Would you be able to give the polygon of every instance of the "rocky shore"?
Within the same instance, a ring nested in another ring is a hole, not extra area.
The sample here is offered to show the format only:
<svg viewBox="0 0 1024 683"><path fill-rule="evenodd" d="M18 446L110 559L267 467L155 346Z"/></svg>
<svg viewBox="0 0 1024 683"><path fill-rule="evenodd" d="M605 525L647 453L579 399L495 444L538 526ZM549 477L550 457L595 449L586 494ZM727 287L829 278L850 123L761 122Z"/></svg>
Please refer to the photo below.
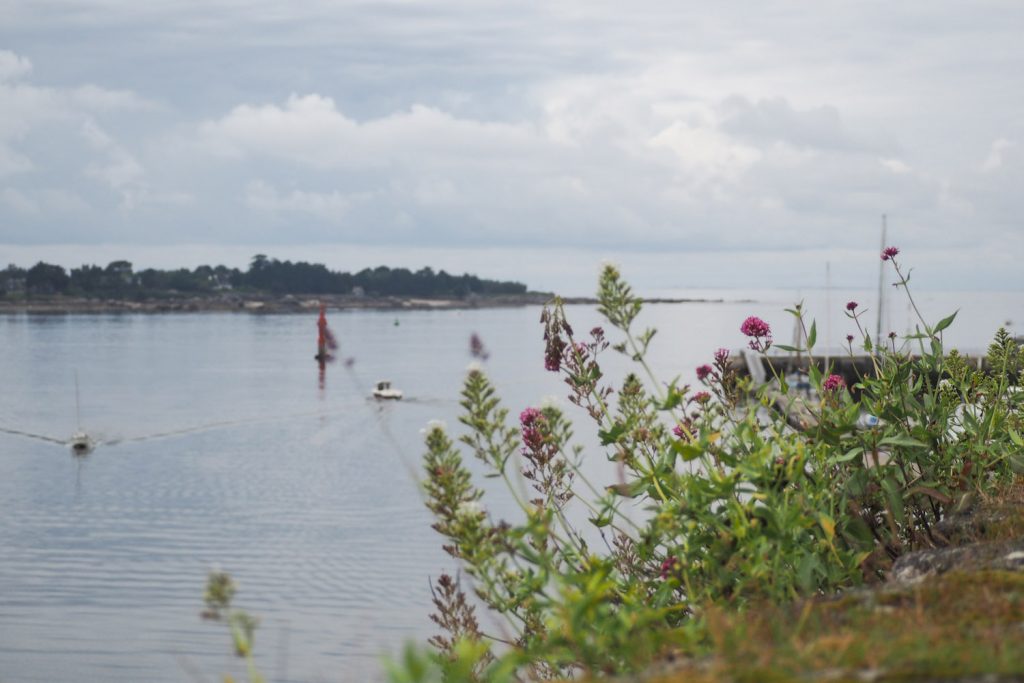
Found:
<svg viewBox="0 0 1024 683"><path fill-rule="evenodd" d="M708 614L713 641L706 656L674 656L640 676L621 678L620 683L717 683L762 681L776 683L1024 683L1024 490L1019 483L1001 499L967 504L934 527L936 547L905 553L892 566L885 581L829 597L821 597L787 606L736 611L712 608Z"/></svg>
<svg viewBox="0 0 1024 683"><path fill-rule="evenodd" d="M321 304L332 310L433 310L540 306L551 300L553 294L540 292L515 295L474 296L462 298L430 298L339 295L276 295L235 293L206 296L174 296L127 299L57 296L10 299L0 298L0 314L38 314L42 315L136 313L217 312L241 312L259 314L303 313L318 309ZM672 303L709 302L705 299L672 299L661 298L646 300L649 304ZM564 299L567 304L595 304L597 299L582 297Z"/></svg>

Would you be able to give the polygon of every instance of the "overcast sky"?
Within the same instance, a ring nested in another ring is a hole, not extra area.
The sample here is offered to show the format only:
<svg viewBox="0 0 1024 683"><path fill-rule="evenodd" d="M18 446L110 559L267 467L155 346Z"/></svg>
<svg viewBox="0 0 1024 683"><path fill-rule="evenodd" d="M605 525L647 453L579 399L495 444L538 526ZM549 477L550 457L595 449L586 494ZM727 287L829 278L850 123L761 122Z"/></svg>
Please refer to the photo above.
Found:
<svg viewBox="0 0 1024 683"><path fill-rule="evenodd" d="M216 263L244 266L256 251L348 269L381 264L438 267L520 279L538 288L587 293L601 259L617 260L641 288L822 285L827 261L836 284L869 287L877 276L881 213L889 214L890 235L924 287L1024 289L1024 2L1002 2L687 2L563 2L259 0L0 0L0 260L27 265L41 259L68 265L128 258L141 268Z"/></svg>

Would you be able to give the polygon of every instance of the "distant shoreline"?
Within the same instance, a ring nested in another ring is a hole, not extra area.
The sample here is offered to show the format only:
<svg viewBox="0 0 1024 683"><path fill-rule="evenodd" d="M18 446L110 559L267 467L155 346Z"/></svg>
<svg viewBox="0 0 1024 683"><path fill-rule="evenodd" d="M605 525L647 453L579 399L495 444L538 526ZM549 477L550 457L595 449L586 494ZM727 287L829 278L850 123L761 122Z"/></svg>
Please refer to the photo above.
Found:
<svg viewBox="0 0 1024 683"><path fill-rule="evenodd" d="M461 299L382 296L360 296L331 294L317 295L295 295L237 294L208 297L175 297L138 300L57 296L15 300L0 299L0 315L24 314L45 315L75 315L79 314L237 312L260 314L304 313L317 310L322 303L329 310L460 310L465 309L540 306L554 298L551 294L534 292L523 294L474 296ZM724 299L680 298L652 298L643 300L645 304L720 303ZM566 305L593 305L599 303L593 297L562 297Z"/></svg>

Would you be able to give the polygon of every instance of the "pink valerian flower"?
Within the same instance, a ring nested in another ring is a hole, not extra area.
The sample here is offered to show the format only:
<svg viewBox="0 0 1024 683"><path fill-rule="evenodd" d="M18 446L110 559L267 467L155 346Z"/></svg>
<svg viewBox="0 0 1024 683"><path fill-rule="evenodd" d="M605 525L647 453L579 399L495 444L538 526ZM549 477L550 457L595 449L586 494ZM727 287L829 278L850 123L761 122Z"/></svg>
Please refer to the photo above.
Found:
<svg viewBox="0 0 1024 683"><path fill-rule="evenodd" d="M535 423L537 419L543 417L542 413L538 410L529 406L520 413L520 424L525 427L531 426Z"/></svg>
<svg viewBox="0 0 1024 683"><path fill-rule="evenodd" d="M752 350L762 352L767 351L772 342L771 331L769 324L756 316L749 316L742 324L740 330L745 336L752 338L748 345Z"/></svg>
<svg viewBox="0 0 1024 683"><path fill-rule="evenodd" d="M881 254L881 260L887 261L893 258L899 254L899 250L896 246L891 246L884 249Z"/></svg>
<svg viewBox="0 0 1024 683"><path fill-rule="evenodd" d="M680 561L674 556L669 556L661 563L660 574L662 579L667 579L670 575L677 567Z"/></svg>
<svg viewBox="0 0 1024 683"><path fill-rule="evenodd" d="M848 343L852 343L854 339L854 335L850 334L849 333L846 337L846 339Z"/></svg>
<svg viewBox="0 0 1024 683"><path fill-rule="evenodd" d="M571 338L573 334L572 328L564 319L558 309L553 310L545 308L542 312L540 321L544 326L543 338L545 342L545 367L548 371L557 372L561 369L564 358L564 353L568 343L562 337L563 333Z"/></svg>
<svg viewBox="0 0 1024 683"><path fill-rule="evenodd" d="M684 416L679 424L674 425L672 432L678 439L688 442L694 438L694 426L691 418Z"/></svg>
<svg viewBox="0 0 1024 683"><path fill-rule="evenodd" d="M719 348L714 354L714 360L716 364L720 367L724 367L728 361L729 353L727 349L723 348Z"/></svg>
<svg viewBox="0 0 1024 683"><path fill-rule="evenodd" d="M535 451L543 445L544 439L543 435L540 430L541 422L545 420L543 414L538 410L534 408L526 408L520 415L520 422L522 426L522 438L527 450Z"/></svg>
<svg viewBox="0 0 1024 683"><path fill-rule="evenodd" d="M830 374L825 380L822 385L823 390L828 393L833 393L845 387L846 383L844 379L840 375Z"/></svg>
<svg viewBox="0 0 1024 683"><path fill-rule="evenodd" d="M857 302L853 301L849 301L846 305L846 310L852 312L857 308L859 304Z"/></svg>
<svg viewBox="0 0 1024 683"><path fill-rule="evenodd" d="M558 335L550 337L546 340L545 357L545 369L552 372L557 372L561 369L562 357L566 344Z"/></svg>
<svg viewBox="0 0 1024 683"><path fill-rule="evenodd" d="M692 400L698 403L702 404L708 402L711 398L710 394L705 391L701 391L693 394Z"/></svg>
<svg viewBox="0 0 1024 683"><path fill-rule="evenodd" d="M770 335L770 326L763 320L755 316L750 316L741 324L741 332L748 337L764 337Z"/></svg>
<svg viewBox="0 0 1024 683"><path fill-rule="evenodd" d="M712 374L713 370L711 366L706 364L696 367L696 375L698 380L703 381Z"/></svg>

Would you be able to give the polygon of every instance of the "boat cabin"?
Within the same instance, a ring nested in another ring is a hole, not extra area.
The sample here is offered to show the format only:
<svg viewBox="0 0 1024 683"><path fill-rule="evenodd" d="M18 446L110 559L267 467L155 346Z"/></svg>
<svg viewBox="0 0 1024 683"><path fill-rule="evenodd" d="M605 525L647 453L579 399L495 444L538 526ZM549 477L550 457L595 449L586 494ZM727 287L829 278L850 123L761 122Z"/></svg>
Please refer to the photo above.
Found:
<svg viewBox="0 0 1024 683"><path fill-rule="evenodd" d="M381 380L377 382L375 387L372 392L374 397L378 399L389 400L400 400L403 395L402 391L391 387L391 382L388 380Z"/></svg>

